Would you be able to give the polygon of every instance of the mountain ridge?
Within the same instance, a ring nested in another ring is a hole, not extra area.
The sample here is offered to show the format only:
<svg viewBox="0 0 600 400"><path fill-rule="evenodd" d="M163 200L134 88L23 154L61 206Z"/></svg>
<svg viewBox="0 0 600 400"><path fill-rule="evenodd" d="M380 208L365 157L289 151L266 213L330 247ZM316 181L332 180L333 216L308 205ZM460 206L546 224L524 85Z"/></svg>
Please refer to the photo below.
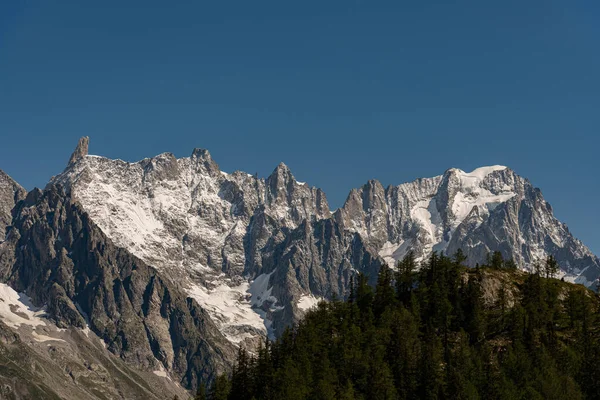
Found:
<svg viewBox="0 0 600 400"><path fill-rule="evenodd" d="M264 334L274 335L303 314L300 304L314 303L319 297L346 296L350 277L358 272L374 271L383 263L393 264L411 249L423 260L432 251L451 253L463 247L471 265L484 261L488 253L499 251L523 268L529 268L549 254L556 256L562 266L565 279L590 285L600 274L600 261L557 220L538 189L506 166L481 167L469 173L452 167L443 174L385 188L378 180L370 180L362 187L351 190L343 206L331 212L323 190L297 181L288 167L281 162L266 179L240 171L222 172L207 149L194 149L190 157L177 158L169 152L133 163L96 156L84 155L51 180L53 184L61 185L82 203L83 208L115 242L158 268L173 268L180 276L180 282L187 292L209 310L228 338L238 344ZM353 253L369 254L367 264L358 263Z"/></svg>
<svg viewBox="0 0 600 400"><path fill-rule="evenodd" d="M433 251L451 254L462 248L470 266L486 262L489 253L496 251L525 269L552 254L563 268L558 277L589 286L600 276L600 260L557 219L538 188L506 166L481 167L469 173L452 167L441 175L385 187L374 179L351 191L342 207L332 211L322 190L297 181L289 168L282 162L265 179L240 171L223 173L207 149L194 149L190 157L178 158L168 152L132 163L88 154L89 138L81 138L64 171L51 179L44 191L35 189L28 193L5 174L0 177L0 214L4 214L6 235L0 241L0 281L28 295L38 307L45 307L52 321L42 338L64 329L93 332L112 354L141 370L172 379L189 389L231 366L235 347L256 348L265 337L276 338L322 299L347 298L353 278L360 273L368 276L373 286L383 264L392 265L412 250L418 260L426 260ZM145 388L153 393L178 392L179 386ZM1 319L14 318L12 309L0 315ZM118 322L114 330L106 321L113 319ZM197 352L187 344L198 343Z"/></svg>

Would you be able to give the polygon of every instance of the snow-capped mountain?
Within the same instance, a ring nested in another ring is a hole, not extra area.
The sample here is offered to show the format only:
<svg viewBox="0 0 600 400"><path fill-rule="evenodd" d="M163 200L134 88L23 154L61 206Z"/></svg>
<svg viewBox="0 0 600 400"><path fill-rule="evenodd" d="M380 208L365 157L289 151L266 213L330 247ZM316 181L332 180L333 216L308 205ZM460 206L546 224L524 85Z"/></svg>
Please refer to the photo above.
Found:
<svg viewBox="0 0 600 400"><path fill-rule="evenodd" d="M275 335L321 298L346 295L350 276L363 271L373 278L382 262L393 263L412 248L421 259L433 251L452 253L461 247L471 264L484 261L489 252L498 250L524 268L551 253L559 260L566 279L589 284L600 275L600 261L554 217L550 206L531 183L506 167L498 166L480 168L470 173L452 168L440 176L386 188L374 180L351 192L343 207L331 214L323 191L296 181L286 165L280 164L266 180L241 172L228 173L222 172L206 150L195 149L190 157L178 159L168 153L134 163L87 155L88 140L84 137L73 155L66 170L52 180L51 184L63 186L113 242L167 274L206 309L228 339L237 344L267 334Z"/></svg>
<svg viewBox="0 0 600 400"><path fill-rule="evenodd" d="M568 231L567 226L554 218L551 206L544 199L540 190L505 166L490 166L476 169L470 173L451 168L442 175L384 189L378 181L370 181L360 189L351 192L344 206L335 213L334 217L346 230L359 232L390 265L413 249L420 260L435 251L453 254L460 248L464 251L471 265L484 261L491 251L500 251L505 258L512 258L521 267L527 269L550 254L555 256L560 263L565 279L590 285L600 274L600 263L597 257Z"/></svg>
<svg viewBox="0 0 600 400"><path fill-rule="evenodd" d="M249 283L262 272L264 247L283 241L288 233L305 220L329 218L330 213L326 198L322 191L296 181L287 167L282 162L266 180L241 172L229 174L222 172L206 150L195 149L190 157L179 159L168 153L134 163L87 155L88 139L84 138L80 142L66 170L52 180L52 184L62 185L80 203L95 222L117 245L127 249L151 265L168 272L202 305L212 313L213 317L227 337L236 342L266 333L264 314L279 307L268 294L268 284L264 276L251 287ZM270 305L260 308L268 298Z"/></svg>

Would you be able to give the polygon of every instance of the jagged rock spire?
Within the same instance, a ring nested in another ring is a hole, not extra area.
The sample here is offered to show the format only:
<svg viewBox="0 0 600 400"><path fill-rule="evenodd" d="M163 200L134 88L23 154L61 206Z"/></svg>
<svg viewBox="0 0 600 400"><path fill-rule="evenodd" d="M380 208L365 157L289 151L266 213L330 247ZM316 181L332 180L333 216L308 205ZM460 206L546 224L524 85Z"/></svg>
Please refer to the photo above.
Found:
<svg viewBox="0 0 600 400"><path fill-rule="evenodd" d="M80 138L77 146L75 150L72 154L69 161L68 166L70 166L76 163L83 158L88 155L89 141L89 137L85 136L87 137L84 137Z"/></svg>
<svg viewBox="0 0 600 400"><path fill-rule="evenodd" d="M218 174L220 170L218 165L212 158L210 153L207 149L195 148L193 151L191 159L199 165L203 166L205 170L209 172L209 174L214 175Z"/></svg>
<svg viewBox="0 0 600 400"><path fill-rule="evenodd" d="M11 225L12 218L11 211L16 204L21 200L25 198L27 191L23 188L8 175L4 171L0 170L0 243L4 241L6 229L7 226Z"/></svg>

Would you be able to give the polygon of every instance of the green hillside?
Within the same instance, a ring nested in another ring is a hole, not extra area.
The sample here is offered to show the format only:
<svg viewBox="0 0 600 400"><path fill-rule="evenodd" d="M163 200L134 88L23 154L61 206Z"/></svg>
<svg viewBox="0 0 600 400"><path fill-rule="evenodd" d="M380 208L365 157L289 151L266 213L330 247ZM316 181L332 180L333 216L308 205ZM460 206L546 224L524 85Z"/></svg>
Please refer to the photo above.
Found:
<svg viewBox="0 0 600 400"><path fill-rule="evenodd" d="M221 376L208 392L213 399L332 400L459 399L600 399L600 352L598 306L597 294L583 287L552 278L558 269L552 257L529 274L516 270L512 262L503 260L498 254L491 255L486 265L471 269L463 265L465 260L460 252L452 257L434 255L417 271L415 260L409 254L395 269L381 268L375 288L369 287L366 276L359 276L348 299L344 301L322 302L296 327L287 331L275 343L266 343L255 356L241 349L232 377Z"/></svg>

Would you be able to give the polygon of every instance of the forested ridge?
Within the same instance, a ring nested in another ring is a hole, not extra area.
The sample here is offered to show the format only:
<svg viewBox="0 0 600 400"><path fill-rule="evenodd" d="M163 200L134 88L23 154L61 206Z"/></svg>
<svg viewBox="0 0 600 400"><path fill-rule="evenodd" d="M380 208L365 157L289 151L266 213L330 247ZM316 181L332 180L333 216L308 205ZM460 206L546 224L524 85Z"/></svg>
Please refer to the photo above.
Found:
<svg viewBox="0 0 600 400"><path fill-rule="evenodd" d="M381 267L375 289L368 285L366 276L357 276L348 299L321 303L296 326L285 331L276 342L267 342L253 354L241 348L232 374L219 377L207 391L203 385L195 398L217 400L257 399L377 400L412 399L600 399L600 348L597 294L582 286L570 284L554 278L559 268L552 256L528 274L517 270L513 262L503 260L498 252L490 256L486 265L468 269L461 251L451 257L434 254L418 268L413 255L409 253L394 269Z"/></svg>

